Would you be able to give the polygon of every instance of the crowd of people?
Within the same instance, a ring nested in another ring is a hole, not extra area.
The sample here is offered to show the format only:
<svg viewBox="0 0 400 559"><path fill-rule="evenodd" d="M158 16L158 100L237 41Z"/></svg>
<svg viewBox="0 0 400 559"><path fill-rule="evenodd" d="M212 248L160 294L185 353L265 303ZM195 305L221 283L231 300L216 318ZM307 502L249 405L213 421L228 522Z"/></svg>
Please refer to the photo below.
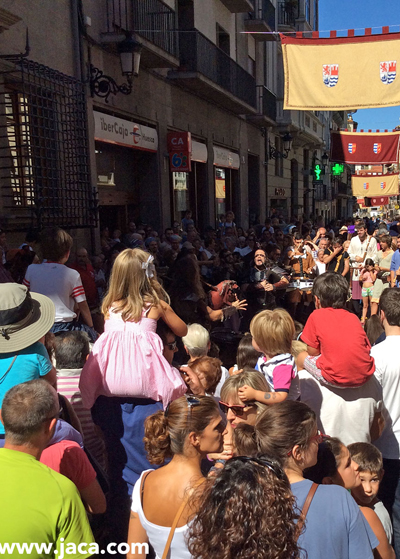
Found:
<svg viewBox="0 0 400 559"><path fill-rule="evenodd" d="M28 233L22 246L9 249L5 232L0 230L0 471L4 485L0 522L0 551L5 543L11 555L27 544L33 557L92 556L173 559L243 558L291 559L400 558L400 364L395 351L400 338L400 217L392 222L354 219L326 224L320 219L284 221L278 214L246 230L236 225L233 211L219 217L217 225L199 232L190 211L161 234L150 225L129 223L125 231L102 229L100 249L92 256L65 231L57 228Z"/></svg>

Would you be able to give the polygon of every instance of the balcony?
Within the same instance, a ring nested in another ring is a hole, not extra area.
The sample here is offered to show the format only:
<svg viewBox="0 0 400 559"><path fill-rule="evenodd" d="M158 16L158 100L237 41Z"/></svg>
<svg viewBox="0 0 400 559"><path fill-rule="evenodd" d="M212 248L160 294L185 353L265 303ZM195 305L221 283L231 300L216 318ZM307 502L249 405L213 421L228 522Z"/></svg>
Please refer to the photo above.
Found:
<svg viewBox="0 0 400 559"><path fill-rule="evenodd" d="M178 51L178 38L175 12L160 0L107 0L107 31L102 34L102 42L111 43L118 41L118 37L125 37L125 32L135 32L136 37L143 45L141 63L144 67L155 68L175 68L179 66Z"/></svg>
<svg viewBox="0 0 400 559"><path fill-rule="evenodd" d="M291 2L286 1L278 2L278 30L281 32L292 31L296 29L296 20L299 16L299 6Z"/></svg>
<svg viewBox="0 0 400 559"><path fill-rule="evenodd" d="M228 8L231 13L237 13L252 12L254 9L253 2L250 0L221 0L224 5Z"/></svg>
<svg viewBox="0 0 400 559"><path fill-rule="evenodd" d="M276 116L277 112L276 101L276 97L268 88L263 85L256 85L257 93L257 115L247 115L247 120L255 124L262 126L272 126L276 125Z"/></svg>
<svg viewBox="0 0 400 559"><path fill-rule="evenodd" d="M216 103L231 111L239 114L256 112L257 104L255 79L223 51L196 29L182 34L179 41L180 57L180 66L178 70L169 72L168 77L199 95Z"/></svg>
<svg viewBox="0 0 400 559"><path fill-rule="evenodd" d="M254 34L254 39L258 41L275 41L274 35L268 34L272 31L275 31L275 8L270 0L255 0L254 12L248 14L248 16L244 22L246 31Z"/></svg>

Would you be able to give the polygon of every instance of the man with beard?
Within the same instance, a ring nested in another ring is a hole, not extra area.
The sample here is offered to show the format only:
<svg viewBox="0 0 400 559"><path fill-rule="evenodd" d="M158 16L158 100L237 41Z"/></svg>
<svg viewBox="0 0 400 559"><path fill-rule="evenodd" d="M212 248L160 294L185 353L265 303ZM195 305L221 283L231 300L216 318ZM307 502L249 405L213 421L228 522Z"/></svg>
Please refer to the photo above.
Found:
<svg viewBox="0 0 400 559"><path fill-rule="evenodd" d="M254 315L261 310L266 309L274 309L277 305L277 296L284 293L289 281L282 271L281 273L274 262L268 260L264 249L256 249L254 257L254 266L250 268L246 282L242 286L242 290L245 295L248 302L248 308L245 317L246 324L250 322Z"/></svg>

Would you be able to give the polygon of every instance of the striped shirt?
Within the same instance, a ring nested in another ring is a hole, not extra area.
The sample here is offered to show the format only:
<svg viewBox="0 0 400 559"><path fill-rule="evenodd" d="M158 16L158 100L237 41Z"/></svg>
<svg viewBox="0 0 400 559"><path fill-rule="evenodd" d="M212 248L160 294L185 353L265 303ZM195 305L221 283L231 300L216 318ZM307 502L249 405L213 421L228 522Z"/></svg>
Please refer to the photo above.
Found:
<svg viewBox="0 0 400 559"><path fill-rule="evenodd" d="M57 372L57 388L58 392L67 398L70 402L80 421L83 434L84 445L104 469L105 466L105 446L103 440L98 434L98 430L92 419L91 411L83 407L81 396L79 388L79 384L81 369L62 369Z"/></svg>

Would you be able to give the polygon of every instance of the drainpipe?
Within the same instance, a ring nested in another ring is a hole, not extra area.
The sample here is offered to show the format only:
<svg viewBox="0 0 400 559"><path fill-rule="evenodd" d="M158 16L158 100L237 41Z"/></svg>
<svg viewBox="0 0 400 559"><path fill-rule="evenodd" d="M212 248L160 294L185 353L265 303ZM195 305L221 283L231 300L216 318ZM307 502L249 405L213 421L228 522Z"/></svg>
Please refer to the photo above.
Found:
<svg viewBox="0 0 400 559"><path fill-rule="evenodd" d="M75 77L81 81L83 80L83 56L82 39L80 31L79 16L79 6L80 0L70 0L71 23L72 39L72 44L74 59L74 73Z"/></svg>

